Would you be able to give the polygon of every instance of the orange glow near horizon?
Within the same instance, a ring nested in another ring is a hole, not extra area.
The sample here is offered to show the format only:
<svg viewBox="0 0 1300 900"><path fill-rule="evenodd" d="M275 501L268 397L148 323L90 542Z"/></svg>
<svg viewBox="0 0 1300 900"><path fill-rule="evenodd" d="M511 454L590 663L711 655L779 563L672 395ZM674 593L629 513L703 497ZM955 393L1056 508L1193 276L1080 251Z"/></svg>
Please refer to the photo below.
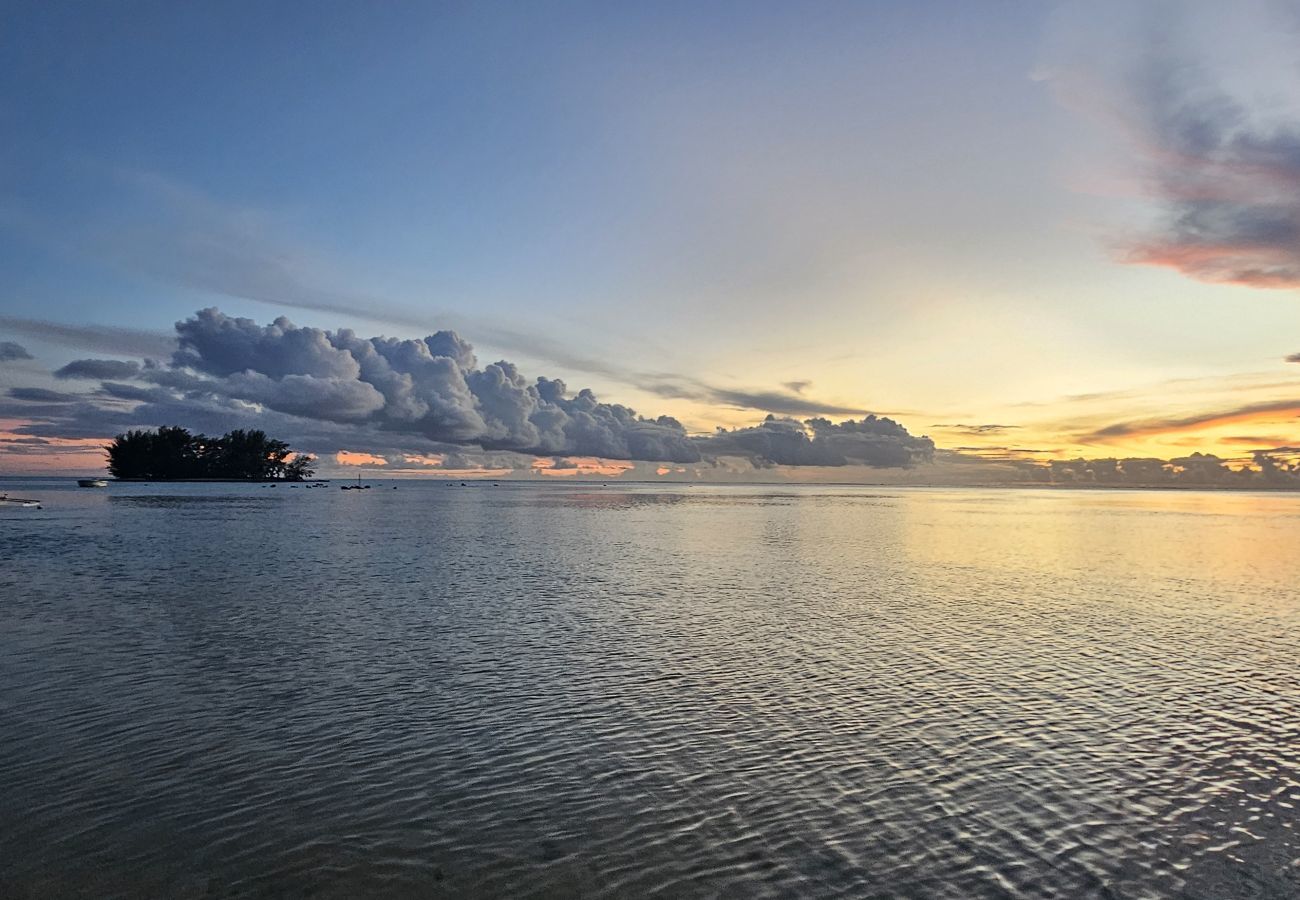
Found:
<svg viewBox="0 0 1300 900"><path fill-rule="evenodd" d="M1210 417L1196 423L1181 421L1140 425L1131 433L1115 437L1112 442L1103 438L1088 440L1086 456L1139 456L1169 459L1201 452L1244 464L1250 462L1254 451L1300 446L1300 424L1294 416L1299 408L1288 413L1270 412L1242 412Z"/></svg>
<svg viewBox="0 0 1300 900"><path fill-rule="evenodd" d="M571 465L560 467L551 457L539 457L532 462L531 469L534 474L553 477L599 476L603 477L616 478L635 468L635 463L625 461L607 460L595 457L566 457L565 460Z"/></svg>
<svg viewBox="0 0 1300 900"><path fill-rule="evenodd" d="M105 447L108 439L40 437L25 434L15 429L32 423L23 420L3 419L0 423L0 460L3 464L0 473L29 474L83 472L97 473L103 471L106 465Z"/></svg>
<svg viewBox="0 0 1300 900"><path fill-rule="evenodd" d="M445 479L452 479L456 478L469 479L504 478L512 474L514 470L507 468L495 468L479 467L477 468L445 469L429 470L425 469L403 469L395 470L394 474L405 473L420 477L431 477Z"/></svg>
<svg viewBox="0 0 1300 900"><path fill-rule="evenodd" d="M380 466L388 466L388 461L383 457L368 453L342 450L335 453L335 463L346 466L363 466L367 465Z"/></svg>
<svg viewBox="0 0 1300 900"><path fill-rule="evenodd" d="M403 461L408 464L430 467L441 467L445 459L444 455L438 454L423 455L409 454L403 455Z"/></svg>
<svg viewBox="0 0 1300 900"><path fill-rule="evenodd" d="M655 470L655 474L659 476L663 476L676 473L677 474L685 474L687 470L683 467L678 467L674 468L666 465L661 465ZM699 474L697 469L696 475Z"/></svg>
<svg viewBox="0 0 1300 900"><path fill-rule="evenodd" d="M1206 441L1223 440L1216 433L1228 425L1238 431L1244 425L1270 430L1285 429L1298 430L1300 414L1300 401L1286 408L1266 411L1248 410L1226 411L1220 414L1208 414L1195 420L1156 421L1135 423L1132 429L1116 438L1117 442L1176 434L1190 434Z"/></svg>

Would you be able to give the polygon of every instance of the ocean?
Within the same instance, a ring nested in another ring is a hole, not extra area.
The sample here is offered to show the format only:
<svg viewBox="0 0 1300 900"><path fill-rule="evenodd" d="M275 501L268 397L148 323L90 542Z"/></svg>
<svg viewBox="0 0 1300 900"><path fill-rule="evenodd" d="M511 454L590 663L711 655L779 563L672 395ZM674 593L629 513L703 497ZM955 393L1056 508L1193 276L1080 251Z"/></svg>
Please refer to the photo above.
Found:
<svg viewBox="0 0 1300 900"><path fill-rule="evenodd" d="M9 481L0 490L43 500L43 510L0 507L0 897L927 897L1297 897L1300 889L1300 495L1254 493L884 488L375 481L370 491L252 485L123 485L79 490L68 480Z"/></svg>

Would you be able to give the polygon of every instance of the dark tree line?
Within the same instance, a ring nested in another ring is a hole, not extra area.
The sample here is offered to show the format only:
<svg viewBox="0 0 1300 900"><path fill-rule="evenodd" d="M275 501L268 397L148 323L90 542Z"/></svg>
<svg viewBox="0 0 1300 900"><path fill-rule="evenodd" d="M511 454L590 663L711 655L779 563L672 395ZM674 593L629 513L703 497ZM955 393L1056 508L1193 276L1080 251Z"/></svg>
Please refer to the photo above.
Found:
<svg viewBox="0 0 1300 900"><path fill-rule="evenodd" d="M299 481L312 477L314 457L295 454L285 442L269 438L262 430L235 430L216 438L191 433L182 427L162 426L155 431L133 430L117 436L112 444L106 446L109 472L116 478L148 480L221 479L261 480L276 479Z"/></svg>

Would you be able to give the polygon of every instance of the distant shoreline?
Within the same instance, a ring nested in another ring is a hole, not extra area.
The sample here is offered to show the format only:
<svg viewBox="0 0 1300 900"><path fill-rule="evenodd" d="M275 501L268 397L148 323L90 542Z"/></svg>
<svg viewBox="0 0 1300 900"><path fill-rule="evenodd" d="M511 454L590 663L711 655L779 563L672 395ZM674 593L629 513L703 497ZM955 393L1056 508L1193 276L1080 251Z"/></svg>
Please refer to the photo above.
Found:
<svg viewBox="0 0 1300 900"><path fill-rule="evenodd" d="M255 479L233 478L179 478L175 479L163 478L138 479L134 478L101 478L101 480L111 483L151 484L156 483L220 483L243 484L269 483L304 484L328 482L332 479L324 478L298 479L270 478Z"/></svg>
<svg viewBox="0 0 1300 900"><path fill-rule="evenodd" d="M861 487L882 489L945 490L953 489L1083 491L1097 492L1116 491L1140 491L1293 494L1300 493L1300 487L1276 486L1117 484L972 483L950 484L935 482L802 482L716 481L587 479L557 480L505 478L492 479L437 476L400 476L373 474L365 478L389 482L496 483L502 485L545 485L557 488L600 485L609 486L667 486L797 488ZM328 483L339 479L315 478L296 481L281 479L125 479L103 478L110 483L133 484L174 484L197 483L240 484L299 484ZM0 481L59 480L77 481L91 476L25 473L0 475Z"/></svg>

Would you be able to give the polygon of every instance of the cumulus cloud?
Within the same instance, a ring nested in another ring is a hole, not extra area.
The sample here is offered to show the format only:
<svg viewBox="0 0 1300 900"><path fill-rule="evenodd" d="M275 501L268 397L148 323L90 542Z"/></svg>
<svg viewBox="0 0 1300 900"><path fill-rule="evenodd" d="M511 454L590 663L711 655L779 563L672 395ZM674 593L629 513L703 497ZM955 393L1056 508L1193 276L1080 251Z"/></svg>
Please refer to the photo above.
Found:
<svg viewBox="0 0 1300 900"><path fill-rule="evenodd" d="M936 465L926 472L927 481L934 483L954 483L988 485L1054 485L1070 487L1109 488L1158 487L1164 488L1300 489L1300 451L1292 446L1251 451L1247 458L1225 459L1215 455L1199 452L1171 459L1149 457L1035 460L1022 457L971 455L951 450L936 451Z"/></svg>
<svg viewBox="0 0 1300 900"><path fill-rule="evenodd" d="M709 455L721 456L730 455L746 457L761 463L792 466L842 466L855 464L876 467L908 467L933 458L934 444L928 437L914 437L904 427L890 419L869 415L860 420L851 420L836 424L824 418L815 418L804 421L770 415L756 427L723 430L700 443Z"/></svg>
<svg viewBox="0 0 1300 900"><path fill-rule="evenodd" d="M429 441L529 453L597 455L608 458L694 461L700 457L680 423L670 418L648 419L623 406L599 402L589 389L570 396L563 381L541 378L530 382L510 362L500 361L479 367L472 346L451 331L440 331L421 339L363 338L346 329L335 332L299 327L282 317L265 326L210 309L176 325L180 344L169 366L146 368L140 378L185 396L238 401L311 421L364 424L378 432L419 437Z"/></svg>
<svg viewBox="0 0 1300 900"><path fill-rule="evenodd" d="M1266 487L1300 488L1300 464L1281 453L1289 448L1255 451L1252 455L1253 467L1243 465L1233 468L1228 461L1212 454L1196 453L1168 460L1152 458L1052 460L1048 465L1026 464L1022 469L1034 480L1068 485L1150 487L1161 486L1257 488Z"/></svg>
<svg viewBox="0 0 1300 900"><path fill-rule="evenodd" d="M1198 280L1275 288L1300 288L1300 92L1295 91L1299 19L1284 4L1248 3L1236 4L1082 4L1080 19L1072 21L1073 59L1044 71L1065 99L1116 126L1139 169L1136 173L1160 213L1152 229L1123 243L1119 255L1128 262L1169 267Z"/></svg>
<svg viewBox="0 0 1300 900"><path fill-rule="evenodd" d="M7 362L33 359L32 355L21 345L17 343L8 341L0 341L0 362Z"/></svg>
<svg viewBox="0 0 1300 900"><path fill-rule="evenodd" d="M98 380L131 378L139 374L141 368L139 362L97 359L81 359L69 363L54 372L54 377L62 379L79 379Z"/></svg>
<svg viewBox="0 0 1300 900"><path fill-rule="evenodd" d="M42 420L23 429L44 438L111 434L125 426L178 422L197 430L216 432L247 426L262 427L315 451L427 456L452 453L458 447L547 458L551 469L571 471L573 460L634 460L690 464L722 457L745 457L760 465L905 467L929 458L934 446L928 438L914 438L898 422L873 416L836 424L822 417L801 421L770 416L757 427L692 437L674 417L644 417L624 405L600 401L588 388L572 392L560 379L526 378L511 361L480 364L471 345L452 331L439 331L420 339L362 337L348 329L333 331L298 326L282 316L266 326L209 308L176 325L177 343L170 360L120 363L108 360L79 360L60 370L60 377L104 377L96 393L84 396L20 387L9 392L14 400L54 404Z"/></svg>
<svg viewBox="0 0 1300 900"><path fill-rule="evenodd" d="M1288 355L1285 359L1286 362L1295 363L1300 363L1300 352Z"/></svg>

